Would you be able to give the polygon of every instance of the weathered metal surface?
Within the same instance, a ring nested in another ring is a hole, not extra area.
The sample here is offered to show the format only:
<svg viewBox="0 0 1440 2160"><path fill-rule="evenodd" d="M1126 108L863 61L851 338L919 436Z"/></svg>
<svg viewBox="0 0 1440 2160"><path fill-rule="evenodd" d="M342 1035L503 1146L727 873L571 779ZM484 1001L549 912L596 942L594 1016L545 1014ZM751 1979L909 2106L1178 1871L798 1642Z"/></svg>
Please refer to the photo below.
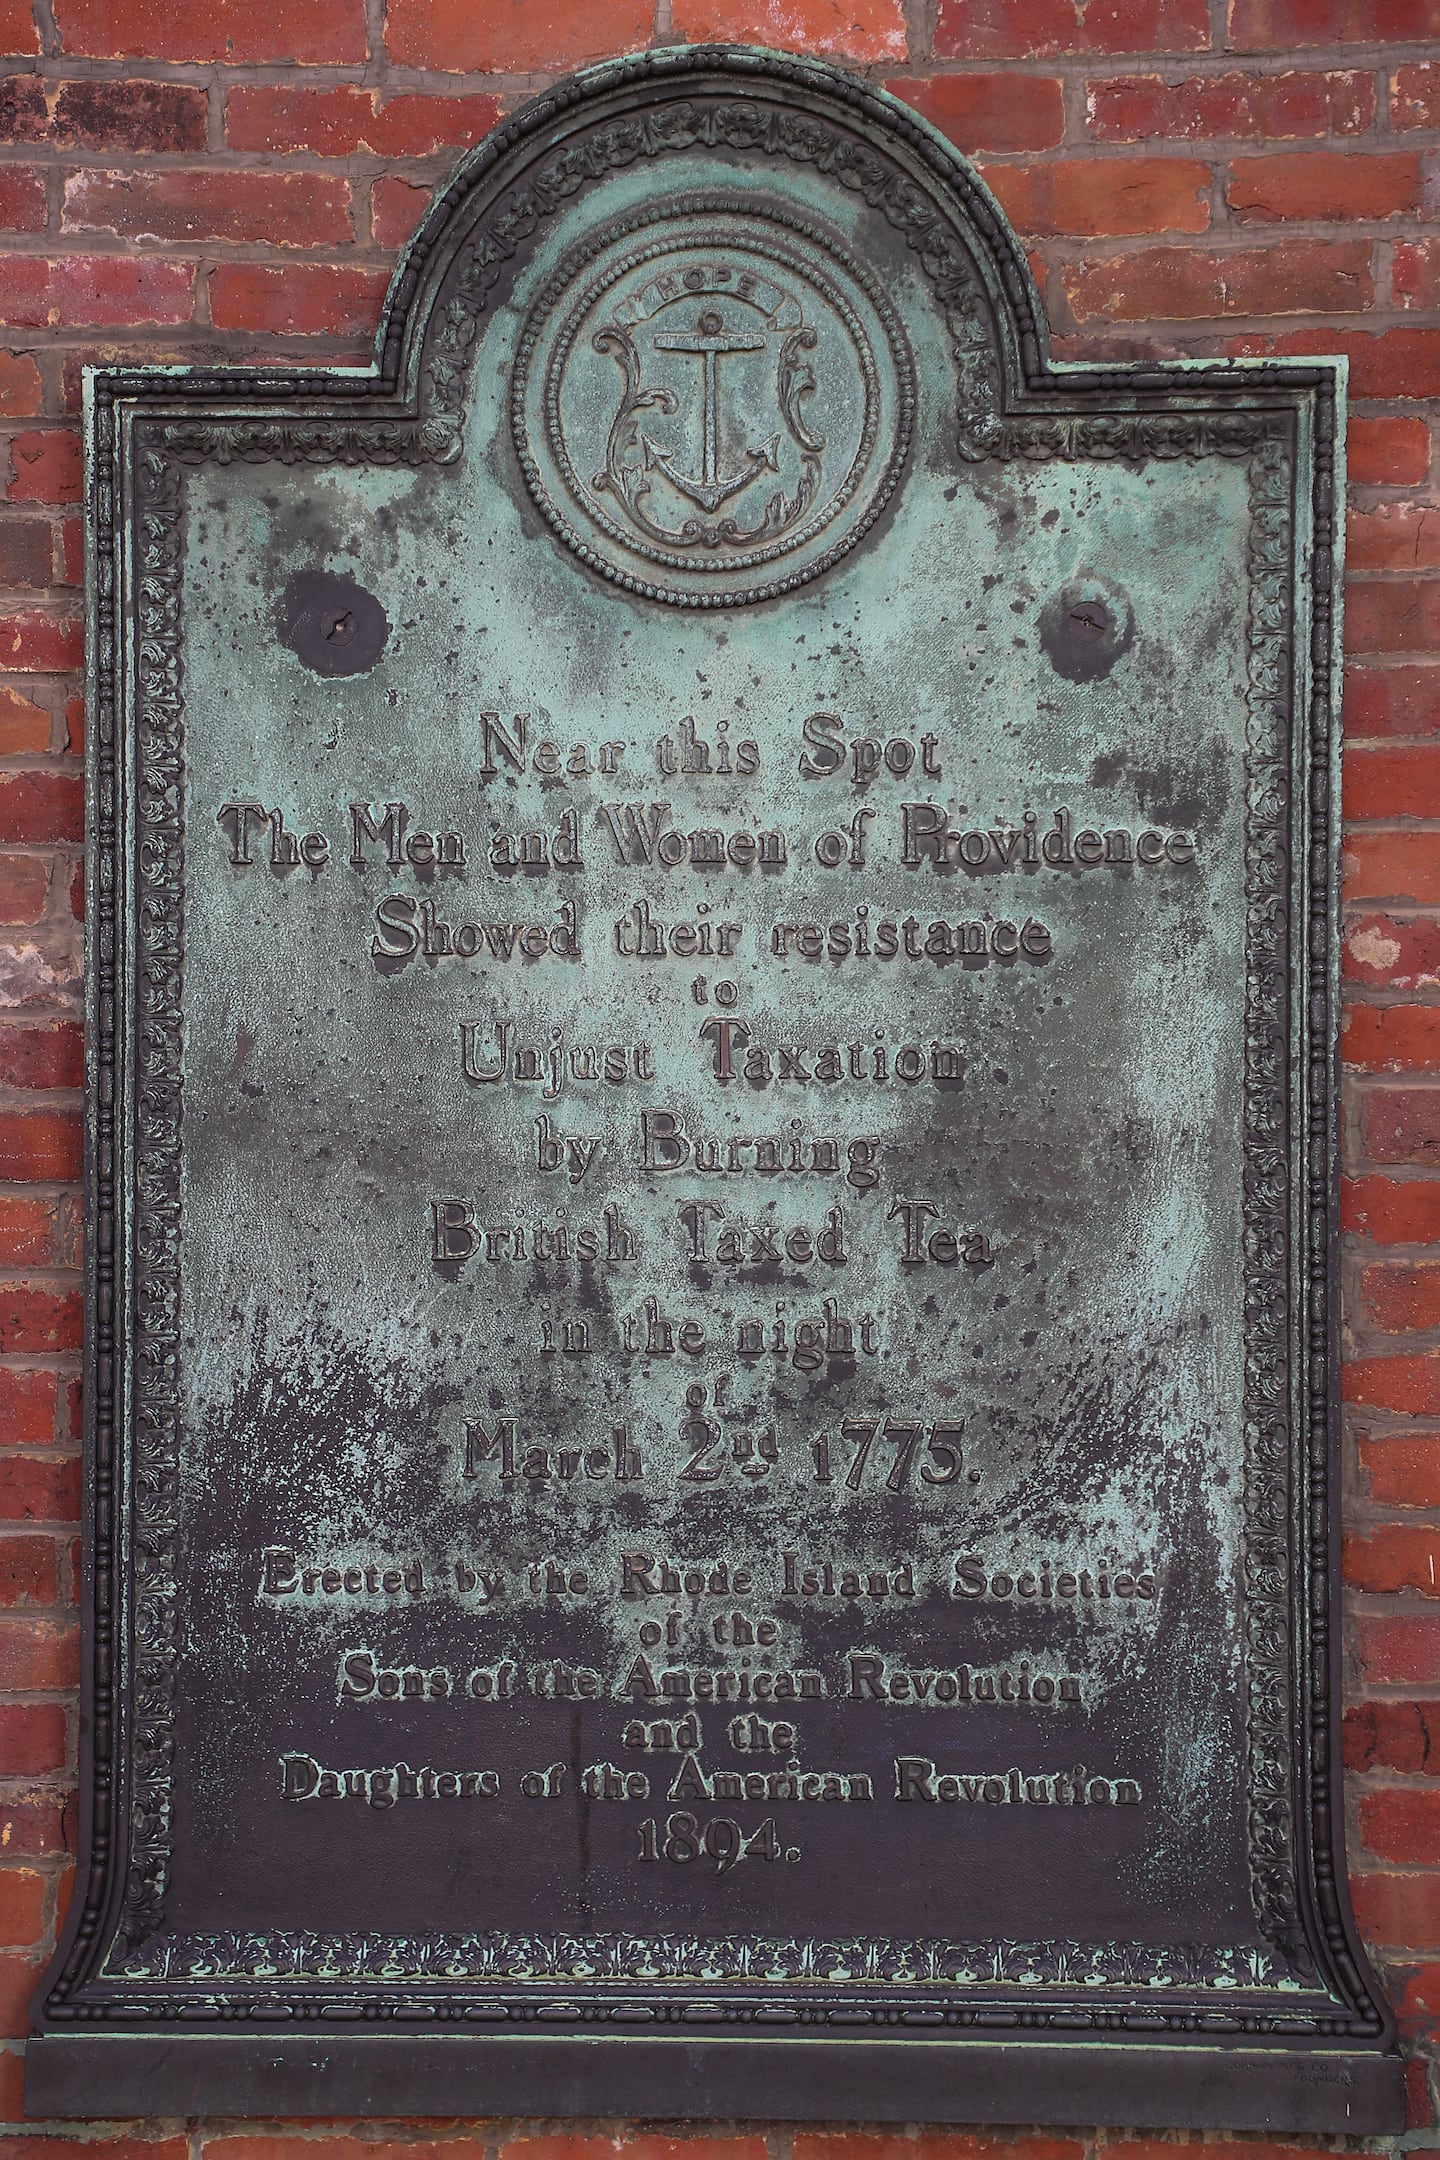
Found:
<svg viewBox="0 0 1440 2160"><path fill-rule="evenodd" d="M373 376L98 373L92 381L93 654L90 1842L73 1934L42 1993L32 2106L70 2080L68 2108L426 2105L404 2033L447 2031L444 2107L516 2104L537 2035L559 2050L570 2103L827 2114L1071 2115L1065 2059L1103 2036L1094 2115L1372 2129L1399 2106L1390 2035L1335 1890L1330 1661L1333 612L1338 365L1049 371L1021 256L970 171L907 113L822 67L704 51L606 69L533 105L460 168L399 276ZM204 2055L236 2021L298 2037ZM334 2058L304 2034L371 2020Z"/></svg>

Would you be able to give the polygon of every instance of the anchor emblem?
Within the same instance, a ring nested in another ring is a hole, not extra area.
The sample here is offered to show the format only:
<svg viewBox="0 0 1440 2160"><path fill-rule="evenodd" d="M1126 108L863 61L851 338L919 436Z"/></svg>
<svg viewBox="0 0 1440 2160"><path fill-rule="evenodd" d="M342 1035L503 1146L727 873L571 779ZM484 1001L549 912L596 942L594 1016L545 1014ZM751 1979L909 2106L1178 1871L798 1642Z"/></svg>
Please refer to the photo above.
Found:
<svg viewBox="0 0 1440 2160"><path fill-rule="evenodd" d="M644 385L642 361L632 326L618 315L593 334L592 349L615 357L625 375L624 391L608 432L604 463L590 484L618 499L646 538L668 547L744 547L776 538L800 522L813 504L820 484L825 437L808 426L801 406L817 386L807 355L817 344L817 333L793 312L781 335L774 394L783 428L746 450L733 469L724 469L720 368L725 355L765 353L779 326L767 312L765 329L729 325L718 308L709 305L699 313L693 329L649 333L652 352L701 361L699 473L686 469L682 449L661 445L638 423L641 412L678 413L681 400L669 384ZM795 491L778 486L768 497L755 524L744 530L735 515L715 515L766 472L781 475L781 451L787 435L794 451ZM657 476L696 509L677 525L664 524L653 490Z"/></svg>
<svg viewBox="0 0 1440 2160"><path fill-rule="evenodd" d="M673 486L709 514L748 485L762 469L778 471L779 432L758 449L748 450L744 463L731 474L720 474L718 370L721 353L764 351L765 335L726 331L721 315L713 309L701 313L694 333L658 335L652 340L656 350L691 355L703 359L702 422L702 470L699 479L678 470L675 453L664 451L642 434L647 463L662 470Z"/></svg>
<svg viewBox="0 0 1440 2160"><path fill-rule="evenodd" d="M872 525L894 493L907 457L915 412L915 370L898 312L871 271L786 205L744 192L674 196L622 210L564 256L538 290L518 331L508 389L511 435L524 485L552 532L587 568L647 600L709 609L789 592L838 561Z"/></svg>

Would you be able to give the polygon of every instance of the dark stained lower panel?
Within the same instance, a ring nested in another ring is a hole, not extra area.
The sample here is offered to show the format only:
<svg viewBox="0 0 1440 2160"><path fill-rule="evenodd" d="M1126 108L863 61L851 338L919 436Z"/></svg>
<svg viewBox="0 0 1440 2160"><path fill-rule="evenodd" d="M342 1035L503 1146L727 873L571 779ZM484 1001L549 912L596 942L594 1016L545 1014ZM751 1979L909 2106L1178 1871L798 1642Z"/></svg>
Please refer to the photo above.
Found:
<svg viewBox="0 0 1440 2160"><path fill-rule="evenodd" d="M637 2117L732 2118L1069 2124L1103 2119L1124 2126L1389 2135L1404 2127L1404 2092L1399 2059L1336 2052L1168 2047L883 2041L865 2043L456 2038L315 2040L211 2037L168 2040L129 2036L47 2037L31 2043L27 2062L26 2112L79 2118L197 2114L438 2115L487 2113L620 2114Z"/></svg>

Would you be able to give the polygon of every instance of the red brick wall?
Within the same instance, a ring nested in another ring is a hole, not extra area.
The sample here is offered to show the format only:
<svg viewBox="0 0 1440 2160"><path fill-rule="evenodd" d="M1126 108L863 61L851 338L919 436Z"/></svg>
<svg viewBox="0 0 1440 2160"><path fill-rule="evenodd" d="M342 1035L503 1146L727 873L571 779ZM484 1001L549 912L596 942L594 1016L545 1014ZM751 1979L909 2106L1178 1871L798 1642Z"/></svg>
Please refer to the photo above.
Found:
<svg viewBox="0 0 1440 2160"><path fill-rule="evenodd" d="M1360 1923L1388 1974L1411 2052L1411 2147L1438 2146L1431 2066L1440 2029L1440 863L1440 496L1432 466L1440 368L1440 0L0 0L0 574L0 1608L0 2028L0 2122L19 2126L25 2009L70 1885L75 1755L79 1113L82 754L78 405L81 362L124 355L160 361L363 360L395 252L458 151L557 71L646 44L728 37L827 54L887 82L973 155L1028 243L1062 356L1347 351L1351 364L1346 806L1347 1324L1350 1839ZM792 2160L966 2160L986 2146L1025 2147L1025 2160L1082 2160L1105 2136L845 2140L799 2133ZM79 2132L122 2160L273 2160L277 2140L164 2124ZM448 2159L604 2157L612 2138L536 2142L523 2125L461 2125L443 2133ZM630 2139L626 2160L766 2160L765 2134ZM404 2125L379 2145L311 2126L312 2160L360 2160L405 2144ZM61 2160L70 2136L52 2130L22 2160ZM789 2134L768 2132L772 2160L785 2160Z"/></svg>

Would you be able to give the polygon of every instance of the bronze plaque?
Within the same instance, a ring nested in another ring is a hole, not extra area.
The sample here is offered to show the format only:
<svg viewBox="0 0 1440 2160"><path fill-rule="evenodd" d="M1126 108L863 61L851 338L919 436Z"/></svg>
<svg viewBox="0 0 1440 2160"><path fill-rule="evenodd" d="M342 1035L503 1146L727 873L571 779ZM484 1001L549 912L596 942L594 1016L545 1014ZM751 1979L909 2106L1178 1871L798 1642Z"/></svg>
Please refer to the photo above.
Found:
<svg viewBox="0 0 1440 2160"><path fill-rule="evenodd" d="M1022 255L971 170L908 111L823 66L699 49L613 65L545 94L462 165L397 274L372 372L95 371L90 380L92 752L87 1868L39 2007L29 2104L73 2114L496 2111L1199 2123L1373 2132L1399 2123L1399 2063L1345 1907L1333 1749L1335 587L1343 363L1053 368Z"/></svg>

